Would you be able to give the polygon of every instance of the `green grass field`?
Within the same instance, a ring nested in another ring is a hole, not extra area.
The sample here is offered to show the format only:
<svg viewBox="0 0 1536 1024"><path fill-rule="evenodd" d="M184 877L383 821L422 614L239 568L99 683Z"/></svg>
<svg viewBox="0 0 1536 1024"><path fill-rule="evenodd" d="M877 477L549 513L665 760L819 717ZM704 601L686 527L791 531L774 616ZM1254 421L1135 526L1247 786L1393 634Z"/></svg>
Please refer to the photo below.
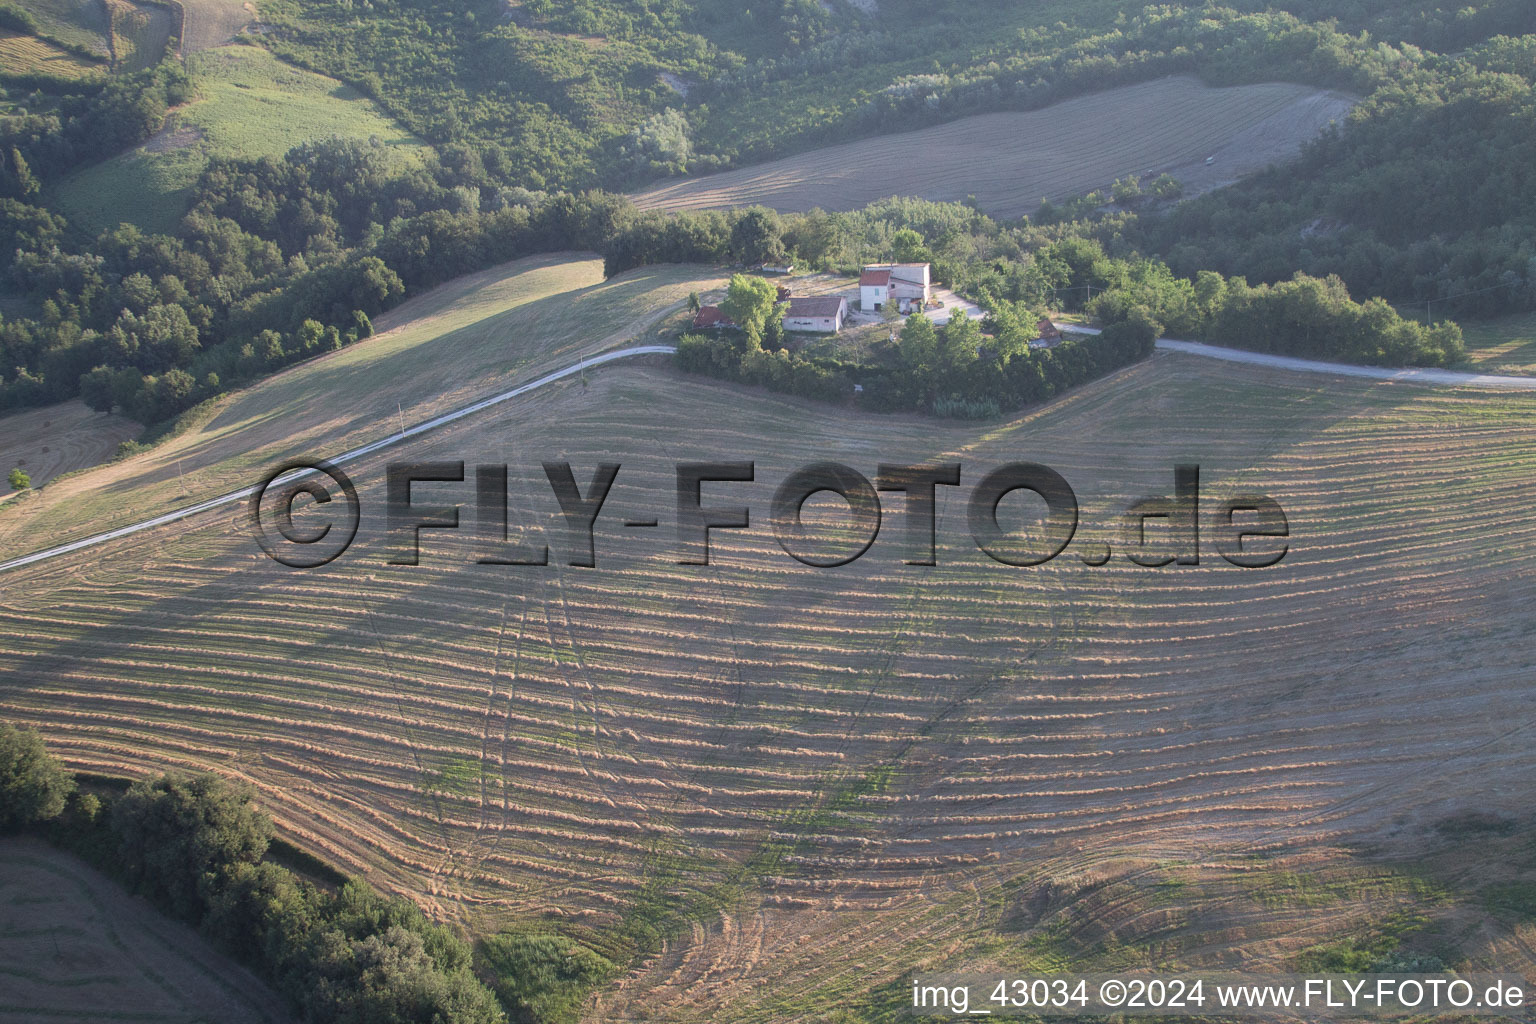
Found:
<svg viewBox="0 0 1536 1024"><path fill-rule="evenodd" d="M126 218L148 231L170 231L185 212L189 190L212 157L255 158L280 155L302 143L334 136L365 138L376 135L389 144L413 149L423 144L383 114L372 101L335 80L286 65L261 48L233 44L189 56L202 98L170 114L167 130L140 147L74 174L59 187L58 204L71 220L99 232Z"/></svg>
<svg viewBox="0 0 1536 1024"><path fill-rule="evenodd" d="M1526 374L1536 372L1536 313L1527 313L1486 321L1462 322L1468 357L1468 367L1487 372Z"/></svg>

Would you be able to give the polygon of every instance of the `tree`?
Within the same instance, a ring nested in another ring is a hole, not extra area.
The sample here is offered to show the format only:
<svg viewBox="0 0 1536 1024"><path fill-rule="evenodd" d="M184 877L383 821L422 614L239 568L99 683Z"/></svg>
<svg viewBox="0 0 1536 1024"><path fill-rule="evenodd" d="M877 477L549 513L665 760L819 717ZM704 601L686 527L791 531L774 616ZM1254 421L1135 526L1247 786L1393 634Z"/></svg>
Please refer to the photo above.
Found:
<svg viewBox="0 0 1536 1024"><path fill-rule="evenodd" d="M938 352L938 333L932 322L923 313L913 313L903 324L900 335L899 348L904 364L915 372L930 369L936 364Z"/></svg>
<svg viewBox="0 0 1536 1024"><path fill-rule="evenodd" d="M720 305L721 311L739 327L746 337L749 349L760 348L766 322L773 313L777 300L777 290L771 283L761 278L742 274L735 274L729 284L726 297Z"/></svg>
<svg viewBox="0 0 1536 1024"><path fill-rule="evenodd" d="M315 960L320 980L305 1003L308 1018L347 1024L414 1024L428 1022L447 1024L504 1024L506 1019L493 994L478 981L465 964L449 970L437 960L422 933L397 924L352 942L341 931L326 931L317 936L320 954Z"/></svg>
<svg viewBox="0 0 1536 1024"><path fill-rule="evenodd" d="M186 371L179 369L171 369L157 379L153 395L154 403L153 421L164 420L174 416L189 406L196 387L195 379Z"/></svg>
<svg viewBox="0 0 1536 1024"><path fill-rule="evenodd" d="M8 476L8 481L11 488L15 491L20 491L28 489L31 487L30 475L19 467L15 467L10 472Z"/></svg>
<svg viewBox="0 0 1536 1024"><path fill-rule="evenodd" d="M274 832L271 821L251 804L251 793L236 789L217 776L206 774L190 777L167 775L153 781L138 780L111 808L111 829L118 838L119 864L131 885L185 919L199 921L205 912L204 876L227 871L240 863L255 864L262 858Z"/></svg>
<svg viewBox="0 0 1536 1024"><path fill-rule="evenodd" d="M906 263L918 263L931 262L933 257L921 234L909 227L897 231L892 238L892 250L896 261Z"/></svg>
<svg viewBox="0 0 1536 1024"><path fill-rule="evenodd" d="M115 402L113 388L116 372L106 365L100 365L80 377L80 390L81 398L90 409L100 412L111 412Z"/></svg>
<svg viewBox="0 0 1536 1024"><path fill-rule="evenodd" d="M109 345L118 361L130 364L147 373L157 372L188 364L200 346L197 328L190 321L185 310L181 306L156 304L151 306L142 317L125 308L107 335Z"/></svg>
<svg viewBox="0 0 1536 1024"><path fill-rule="evenodd" d="M17 195L24 199L29 199L37 195L40 190L41 186L18 148L11 147L11 160L10 177L14 183L11 187Z"/></svg>
<svg viewBox="0 0 1536 1024"><path fill-rule="evenodd" d="M693 151L689 137L691 129L684 112L671 108L652 116L628 137L621 151L635 172L652 175L685 174Z"/></svg>
<svg viewBox="0 0 1536 1024"><path fill-rule="evenodd" d="M59 761L47 752L41 739L34 731L0 722L0 830L9 830L56 817L63 811L68 797L75 789L75 782Z"/></svg>
<svg viewBox="0 0 1536 1024"><path fill-rule="evenodd" d="M786 258L779 215L774 211L763 207L753 207L743 211L737 218L731 230L731 250L736 259L748 266L779 263Z"/></svg>
<svg viewBox="0 0 1536 1024"><path fill-rule="evenodd" d="M317 910L311 890L286 869L271 863L252 864L241 862L215 875L205 876L204 896L208 909L201 926L204 933L243 962L265 967L269 977L281 976L288 962L301 956L317 920Z"/></svg>
<svg viewBox="0 0 1536 1024"><path fill-rule="evenodd" d="M951 370L966 366L976 360L982 335L979 325L962 310L957 310L945 326L943 333L943 361L946 369Z"/></svg>

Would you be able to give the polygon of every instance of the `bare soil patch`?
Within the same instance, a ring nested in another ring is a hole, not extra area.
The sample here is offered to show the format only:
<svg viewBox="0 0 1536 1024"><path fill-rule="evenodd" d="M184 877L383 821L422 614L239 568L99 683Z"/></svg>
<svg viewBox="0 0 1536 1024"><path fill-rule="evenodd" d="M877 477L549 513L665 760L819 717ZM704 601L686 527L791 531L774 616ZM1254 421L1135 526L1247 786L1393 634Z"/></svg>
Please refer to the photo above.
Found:
<svg viewBox="0 0 1536 1024"><path fill-rule="evenodd" d="M256 23L257 15L254 6L245 0L182 0L185 11L182 46L184 52L191 52L213 48L229 42L248 26Z"/></svg>
<svg viewBox="0 0 1536 1024"><path fill-rule="evenodd" d="M246 970L214 950L190 928L165 917L74 856L31 838L0 838L0 1018L19 1024L44 1024L62 1020L119 1020L156 1020L167 1024L287 1022L292 1020L280 998Z"/></svg>

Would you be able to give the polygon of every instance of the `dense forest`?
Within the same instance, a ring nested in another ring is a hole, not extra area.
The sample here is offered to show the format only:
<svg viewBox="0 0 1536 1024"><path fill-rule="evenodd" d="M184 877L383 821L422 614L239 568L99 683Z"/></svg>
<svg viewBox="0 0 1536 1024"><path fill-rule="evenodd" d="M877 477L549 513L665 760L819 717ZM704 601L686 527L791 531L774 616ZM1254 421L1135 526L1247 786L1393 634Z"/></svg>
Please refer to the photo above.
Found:
<svg viewBox="0 0 1536 1024"><path fill-rule="evenodd" d="M1071 20L1052 24L1001 0L936 4L887 0L876 19L846 4L787 0L747 9L718 0L657 0L621 5L593 0L449 7L431 0L334 0L301 7L278 0L262 6L267 44L286 57L357 84L434 144L423 159L408 160L378 143L340 140L303 146L274 161L214 160L194 186L188 215L171 235L147 235L127 225L88 238L50 206L62 176L148 138L197 86L174 59L136 74L65 80L0 74L0 299L0 409L75 397L152 424L275 368L366 336L377 313L451 276L535 251L597 249L614 272L662 259L746 264L780 251L808 266L845 269L906 251L926 253L941 280L995 306L1074 307L1093 293L1100 316L1139 317L1171 333L1340 359L1446 365L1461 357L1454 327L1412 331L1372 295L1427 312L1428 322L1536 307L1536 132L1536 14L1526 2L1391 2L1165 5L1130 14L1113 4L1078 0ZM1079 92L1182 71L1219 83L1285 79L1353 90L1365 98L1346 124L1308 147L1298 164L1184 203L1168 185L1090 197L1003 225L964 205L890 201L857 213L778 217L765 211L659 217L606 192L668 172L707 170L837 138L934 122L983 110L1039 106ZM1188 316L1219 283L1224 313ZM1072 240L1098 247L1074 263L1061 258Z"/></svg>

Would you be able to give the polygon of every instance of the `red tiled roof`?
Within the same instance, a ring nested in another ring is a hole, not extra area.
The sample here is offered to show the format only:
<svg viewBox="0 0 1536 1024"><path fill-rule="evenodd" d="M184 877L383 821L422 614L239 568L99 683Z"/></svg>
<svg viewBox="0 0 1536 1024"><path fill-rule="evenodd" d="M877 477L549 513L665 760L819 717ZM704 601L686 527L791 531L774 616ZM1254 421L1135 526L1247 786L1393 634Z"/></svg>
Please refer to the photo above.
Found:
<svg viewBox="0 0 1536 1024"><path fill-rule="evenodd" d="M693 322L693 328L698 329L717 327L734 327L734 323L720 311L718 307L711 305L705 305L700 308Z"/></svg>
<svg viewBox="0 0 1536 1024"><path fill-rule="evenodd" d="M839 296L811 296L792 298L786 316L798 318L835 317L841 309L844 300Z"/></svg>
<svg viewBox="0 0 1536 1024"><path fill-rule="evenodd" d="M888 286L890 278L890 271L886 269L879 270L867 269L862 272L859 282L860 286Z"/></svg>

